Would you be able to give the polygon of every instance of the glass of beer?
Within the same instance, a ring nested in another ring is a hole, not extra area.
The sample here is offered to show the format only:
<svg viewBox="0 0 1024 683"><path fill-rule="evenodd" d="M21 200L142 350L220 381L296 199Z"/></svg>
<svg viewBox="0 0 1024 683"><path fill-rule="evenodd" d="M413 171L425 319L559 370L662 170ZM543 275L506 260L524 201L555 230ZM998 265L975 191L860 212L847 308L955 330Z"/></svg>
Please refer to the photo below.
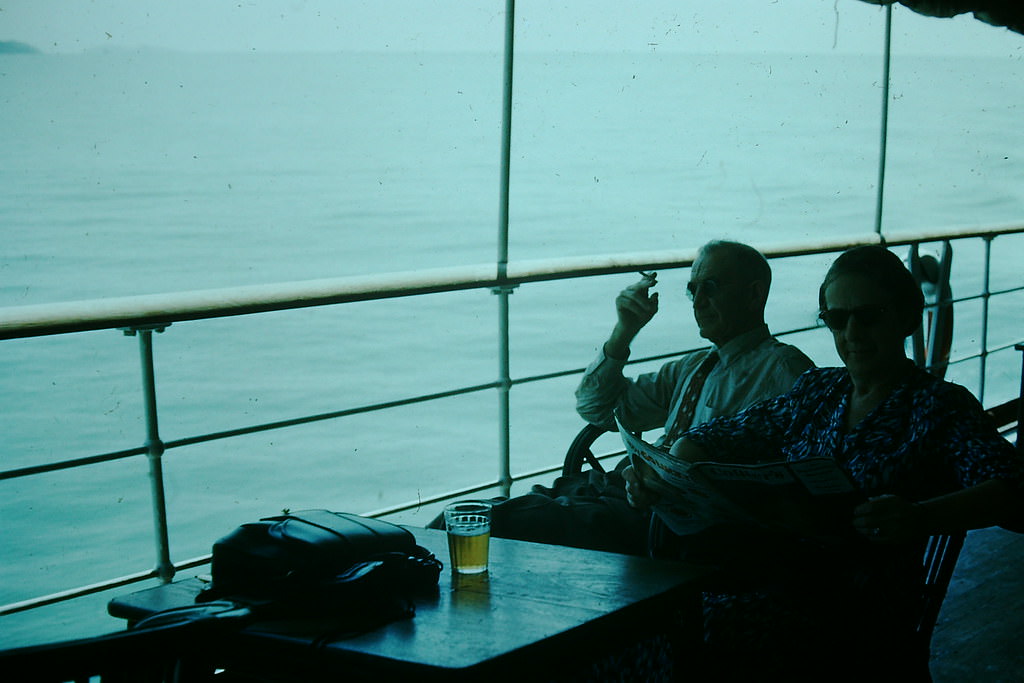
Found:
<svg viewBox="0 0 1024 683"><path fill-rule="evenodd" d="M491 504L483 501L463 501L449 504L444 511L451 565L454 572L462 574L476 574L488 571Z"/></svg>

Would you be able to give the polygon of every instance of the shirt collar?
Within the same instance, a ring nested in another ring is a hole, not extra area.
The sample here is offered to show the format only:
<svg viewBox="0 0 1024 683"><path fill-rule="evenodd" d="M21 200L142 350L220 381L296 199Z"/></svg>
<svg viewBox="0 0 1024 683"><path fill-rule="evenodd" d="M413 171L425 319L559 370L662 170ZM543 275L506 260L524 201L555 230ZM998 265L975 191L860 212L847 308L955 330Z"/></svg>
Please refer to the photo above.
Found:
<svg viewBox="0 0 1024 683"><path fill-rule="evenodd" d="M767 324L763 324L753 329L739 335L725 344L715 348L720 357L720 361L724 364L728 364L732 359L756 347L771 336Z"/></svg>

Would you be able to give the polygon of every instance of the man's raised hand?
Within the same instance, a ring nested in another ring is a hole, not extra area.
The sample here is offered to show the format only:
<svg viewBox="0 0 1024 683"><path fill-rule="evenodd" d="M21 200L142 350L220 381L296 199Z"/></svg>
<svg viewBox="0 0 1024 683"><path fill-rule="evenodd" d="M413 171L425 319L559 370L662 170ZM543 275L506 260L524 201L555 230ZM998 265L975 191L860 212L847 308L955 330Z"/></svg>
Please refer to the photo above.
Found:
<svg viewBox="0 0 1024 683"><path fill-rule="evenodd" d="M635 334L653 318L658 309L658 293L651 293L650 289L657 285L657 273L643 273L643 279L623 289L616 299L616 308L619 324L624 328L624 332Z"/></svg>

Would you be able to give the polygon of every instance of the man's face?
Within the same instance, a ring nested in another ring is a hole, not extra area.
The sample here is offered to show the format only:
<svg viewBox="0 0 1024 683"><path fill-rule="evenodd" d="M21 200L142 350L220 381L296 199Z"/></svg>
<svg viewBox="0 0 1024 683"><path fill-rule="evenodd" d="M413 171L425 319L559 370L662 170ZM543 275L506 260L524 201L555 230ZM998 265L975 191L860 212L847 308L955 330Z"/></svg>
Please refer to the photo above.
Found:
<svg viewBox="0 0 1024 683"><path fill-rule="evenodd" d="M761 318L754 301L753 285L737 275L732 260L726 252L716 250L700 257L694 262L687 290L692 297L694 314L701 336L719 346L760 324Z"/></svg>

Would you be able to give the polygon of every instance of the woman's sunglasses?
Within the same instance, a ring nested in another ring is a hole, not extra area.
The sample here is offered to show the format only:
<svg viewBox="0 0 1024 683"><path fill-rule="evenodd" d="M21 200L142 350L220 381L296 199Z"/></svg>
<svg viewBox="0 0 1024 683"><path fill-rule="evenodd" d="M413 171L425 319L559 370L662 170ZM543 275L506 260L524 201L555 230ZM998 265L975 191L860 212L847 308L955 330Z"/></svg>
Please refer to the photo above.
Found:
<svg viewBox="0 0 1024 683"><path fill-rule="evenodd" d="M835 308L820 311L818 316L829 329L836 331L845 329L851 316L861 325L872 326L878 323L888 310L882 306L862 306L850 309Z"/></svg>

